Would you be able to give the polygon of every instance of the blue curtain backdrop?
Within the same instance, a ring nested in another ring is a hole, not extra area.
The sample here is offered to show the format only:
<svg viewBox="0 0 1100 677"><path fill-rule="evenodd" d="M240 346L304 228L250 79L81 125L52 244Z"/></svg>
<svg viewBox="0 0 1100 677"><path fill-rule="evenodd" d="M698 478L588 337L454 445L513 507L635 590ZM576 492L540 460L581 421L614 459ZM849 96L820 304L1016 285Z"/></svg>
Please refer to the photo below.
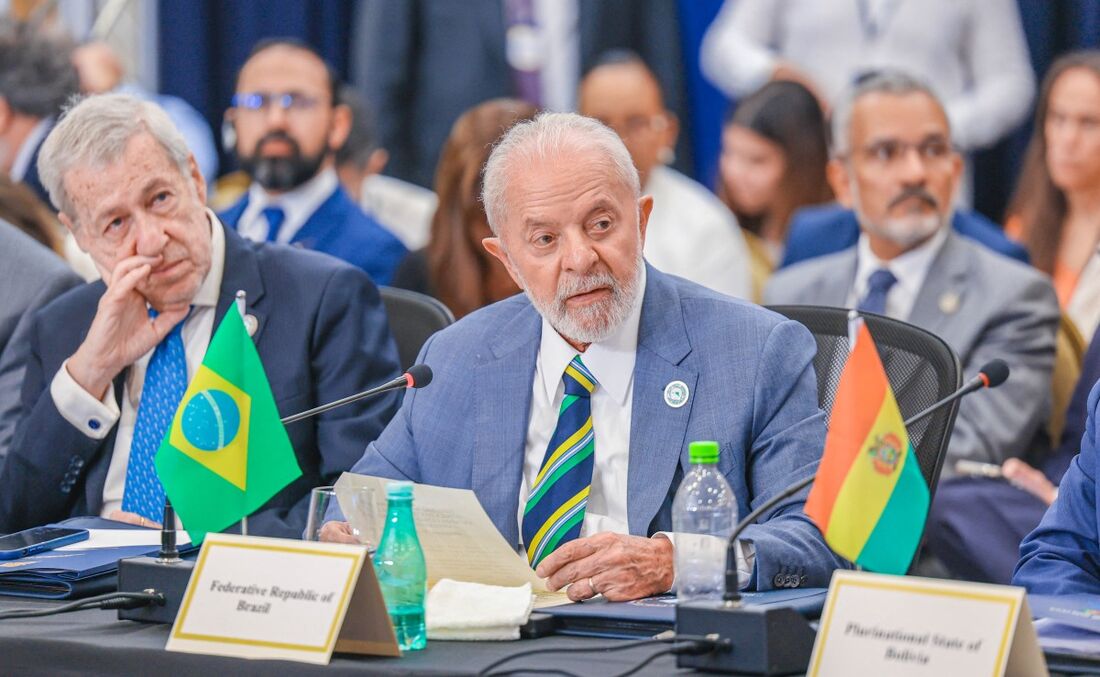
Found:
<svg viewBox="0 0 1100 677"><path fill-rule="evenodd" d="M254 44L262 39L274 37L294 37L313 45L346 81L350 54L352 17L356 3L343 0L161 0L158 7L159 41L159 78L161 92L186 99L207 118L215 131L220 129L222 117L233 93L235 76ZM225 172L235 166L223 150L221 166Z"/></svg>

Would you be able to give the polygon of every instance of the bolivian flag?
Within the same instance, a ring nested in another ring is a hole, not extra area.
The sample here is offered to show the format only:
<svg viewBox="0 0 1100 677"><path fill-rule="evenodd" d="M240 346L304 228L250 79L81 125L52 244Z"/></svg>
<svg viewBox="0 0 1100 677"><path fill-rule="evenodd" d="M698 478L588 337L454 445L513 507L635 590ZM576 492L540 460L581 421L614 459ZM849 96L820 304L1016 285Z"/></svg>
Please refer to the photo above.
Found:
<svg viewBox="0 0 1100 677"><path fill-rule="evenodd" d="M907 571L919 542L929 506L929 493L872 337L861 319L856 319L857 328L853 346L841 376L832 412L823 456L805 506L805 512L824 534L826 542L837 554L870 570L884 573L903 574Z"/></svg>
<svg viewBox="0 0 1100 677"><path fill-rule="evenodd" d="M231 305L213 337L206 354L183 397L155 459L157 472L165 491L193 542L201 541L207 532L220 532L255 511L279 491L301 475L290 441L281 422L271 389L258 354L235 305Z"/></svg>

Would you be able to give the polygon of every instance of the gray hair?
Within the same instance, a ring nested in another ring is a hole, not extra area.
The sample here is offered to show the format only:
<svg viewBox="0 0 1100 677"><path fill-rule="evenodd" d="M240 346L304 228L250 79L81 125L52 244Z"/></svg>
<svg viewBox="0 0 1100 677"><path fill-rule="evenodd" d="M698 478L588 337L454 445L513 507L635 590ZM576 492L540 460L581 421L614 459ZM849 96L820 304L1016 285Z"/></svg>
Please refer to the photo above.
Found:
<svg viewBox="0 0 1100 677"><path fill-rule="evenodd" d="M45 140L40 152L37 165L40 178L55 206L76 221L76 215L70 198L65 191L64 177L73 167L102 166L110 164L120 158L130 140L141 133L147 133L157 142L185 176L189 174L190 152L184 139L163 110L153 103L124 94L102 94L74 100Z"/></svg>
<svg viewBox="0 0 1100 677"><path fill-rule="evenodd" d="M40 119L57 114L67 99L79 90L79 82L77 72L71 60L73 43L62 34L33 25L6 18L0 20L0 96L17 113Z"/></svg>
<svg viewBox="0 0 1100 677"><path fill-rule="evenodd" d="M850 127L853 108L858 101L865 96L876 93L883 93L899 96L915 93L922 93L931 98L944 113L950 132L950 122L941 100L928 84L916 77L898 70L883 70L866 77L850 87L835 105L831 118L831 131L832 153L834 157L842 157L850 151Z"/></svg>
<svg viewBox="0 0 1100 677"><path fill-rule="evenodd" d="M532 120L519 122L503 135L495 145L484 167L482 200L491 230L497 235L506 213L505 191L509 172L518 166L527 166L564 153L595 151L608 161L614 174L632 193L635 199L640 198L641 190L639 175L628 151L619 136L612 130L596 120L572 113L542 113Z"/></svg>

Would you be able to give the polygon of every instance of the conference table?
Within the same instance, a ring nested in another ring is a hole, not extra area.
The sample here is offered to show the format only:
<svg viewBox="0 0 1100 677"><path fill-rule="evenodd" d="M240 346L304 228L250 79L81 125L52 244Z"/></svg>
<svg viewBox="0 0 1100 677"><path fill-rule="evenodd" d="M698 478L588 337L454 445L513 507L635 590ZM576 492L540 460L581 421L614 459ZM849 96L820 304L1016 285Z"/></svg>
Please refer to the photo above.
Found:
<svg viewBox="0 0 1100 677"><path fill-rule="evenodd" d="M474 675L496 660L519 651L548 648L575 649L615 644L616 640L569 637L556 637L508 642L454 642L430 641L426 649L400 658L382 658L336 654L328 666L281 661L259 661L169 652L164 650L171 626L117 620L117 611L89 610L38 618L0 620L0 675L157 675L254 676L291 675L334 677L376 675ZM540 655L506 664L501 670L523 667L551 668L581 675L611 675L626 671L666 644L609 653L557 653ZM692 674L690 670L678 671L673 656L659 657L635 675ZM62 603L0 597L0 612L20 608L48 608Z"/></svg>
<svg viewBox="0 0 1100 677"><path fill-rule="evenodd" d="M273 676L284 675L330 677L377 675L439 676L475 675L494 661L520 651L554 649L562 651L519 659L498 668L502 671L523 668L559 670L559 674L606 677L629 670L666 645L645 646L614 652L579 652L575 650L615 645L618 640L558 636L509 642L456 642L430 641L426 649L397 659L335 654L328 666L273 660L251 660L170 652L164 650L171 626L117 620L117 611L88 610L40 618L0 620L0 675L81 675L138 675ZM691 670L677 670L674 656L660 656L633 675L677 675L698 674ZM0 612L20 608L51 608L62 603L0 596Z"/></svg>

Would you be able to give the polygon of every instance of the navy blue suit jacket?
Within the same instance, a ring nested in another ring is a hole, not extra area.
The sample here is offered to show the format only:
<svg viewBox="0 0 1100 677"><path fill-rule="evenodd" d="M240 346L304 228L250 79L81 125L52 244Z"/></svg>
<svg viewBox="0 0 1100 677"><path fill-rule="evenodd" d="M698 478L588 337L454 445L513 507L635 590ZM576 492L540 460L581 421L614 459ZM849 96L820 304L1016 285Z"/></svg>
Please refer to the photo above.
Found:
<svg viewBox="0 0 1100 677"><path fill-rule="evenodd" d="M247 292L248 312L258 319L258 328L253 337L282 416L309 409L390 379L399 374L398 357L377 290L364 273L329 257L278 245L248 243L227 228L225 239L225 265L214 328L232 304L237 289ZM49 392L50 382L62 364L79 347L96 313L98 301L107 288L100 281L68 291L36 314L30 340L31 346L22 393L22 416L13 446L0 473L0 532L14 531L75 516L100 514L102 493L115 441L115 429L103 441L88 437L61 417ZM310 489L332 483L361 457L364 446L376 437L397 410L399 394L368 399L286 427L303 475L276 495L248 519L252 534L298 538L304 530ZM115 380L115 397L122 398L126 370Z"/></svg>
<svg viewBox="0 0 1100 677"><path fill-rule="evenodd" d="M692 440L717 440L720 445L719 469L731 484L742 517L793 482L815 473L823 448L826 423L818 404L813 360L817 346L805 327L757 306L731 298L649 267L640 321L634 377L627 476L628 529L631 534L645 536L672 529L670 504L689 465L688 446ZM534 375L541 336L542 318L522 293L481 309L431 337L417 360L433 367L432 386L409 392L397 416L351 471L442 486L472 489L501 534L512 544L519 544L518 509ZM802 512L805 492L781 502L742 536L756 545L755 571L749 586L758 589L796 585L826 587L833 570L847 565L827 548L819 531ZM665 386L680 380L690 392L688 403L676 409L664 401Z"/></svg>
<svg viewBox="0 0 1100 677"><path fill-rule="evenodd" d="M851 210L835 204L803 208L792 217L781 267L785 267L801 261L845 250L857 244L860 228L855 213ZM961 235L978 242L1001 254L1025 263L1029 263L1029 257L1024 247L1006 237L998 226L976 212L965 211L955 211L952 218L952 227Z"/></svg>
<svg viewBox="0 0 1100 677"><path fill-rule="evenodd" d="M291 244L335 256L367 272L377 285L389 285L395 270L408 251L400 240L354 203L342 188L338 187L333 194L315 211L291 240ZM248 204L247 192L242 199L219 215L226 225L235 229Z"/></svg>
<svg viewBox="0 0 1100 677"><path fill-rule="evenodd" d="M49 208L52 204L48 192L42 183L39 175L37 166L39 153L47 135L42 138L37 147L35 148L29 164L21 182L33 191L40 200Z"/></svg>

